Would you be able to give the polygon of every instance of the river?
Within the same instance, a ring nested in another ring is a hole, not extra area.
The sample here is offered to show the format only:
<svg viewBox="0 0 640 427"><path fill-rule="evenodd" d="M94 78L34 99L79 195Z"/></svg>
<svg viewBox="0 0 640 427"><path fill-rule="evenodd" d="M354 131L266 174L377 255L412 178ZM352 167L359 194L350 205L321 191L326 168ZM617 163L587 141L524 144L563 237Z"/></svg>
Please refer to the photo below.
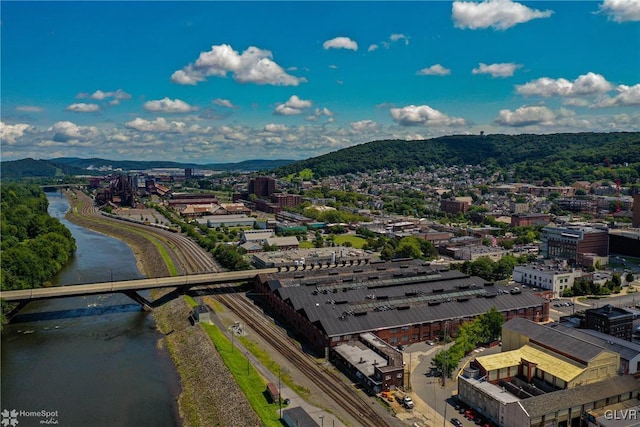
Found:
<svg viewBox="0 0 640 427"><path fill-rule="evenodd" d="M144 312L126 296L116 295L78 297L29 303L3 330L1 338L1 395L2 425L23 426L54 424L65 426L180 426L176 400L180 392L179 378L167 351L158 347L160 336L151 314ZM125 243L69 223L63 217L69 206L62 193L47 193L50 215L57 218L70 229L77 243L77 251L70 264L51 281L56 285L69 285L102 281L141 278L132 251Z"/></svg>

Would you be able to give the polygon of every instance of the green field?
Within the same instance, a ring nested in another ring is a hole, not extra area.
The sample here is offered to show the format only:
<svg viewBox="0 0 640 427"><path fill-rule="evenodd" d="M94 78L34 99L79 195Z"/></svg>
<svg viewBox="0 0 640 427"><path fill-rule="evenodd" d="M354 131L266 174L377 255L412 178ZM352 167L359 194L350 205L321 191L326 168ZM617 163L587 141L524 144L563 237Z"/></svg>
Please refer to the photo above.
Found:
<svg viewBox="0 0 640 427"><path fill-rule="evenodd" d="M336 236L334 240L336 244L344 246L346 242L350 242L352 247L359 249L361 249L366 242L366 240L360 237L355 236L351 235L340 235Z"/></svg>
<svg viewBox="0 0 640 427"><path fill-rule="evenodd" d="M308 241L301 241L299 245L300 248L305 249L310 249L314 247L313 243L311 241L307 240Z"/></svg>

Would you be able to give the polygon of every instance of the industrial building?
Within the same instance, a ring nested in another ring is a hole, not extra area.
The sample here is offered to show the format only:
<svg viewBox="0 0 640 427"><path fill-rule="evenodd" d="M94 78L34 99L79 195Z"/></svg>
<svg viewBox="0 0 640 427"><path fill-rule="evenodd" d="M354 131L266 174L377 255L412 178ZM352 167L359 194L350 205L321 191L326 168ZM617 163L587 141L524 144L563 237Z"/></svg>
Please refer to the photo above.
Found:
<svg viewBox="0 0 640 427"><path fill-rule="evenodd" d="M640 373L640 344L614 337L608 334L598 331L590 329L581 329L570 326L571 322L560 322L562 323L550 325L556 329L570 335L575 337L607 349L620 355L620 373L634 375Z"/></svg>
<svg viewBox="0 0 640 427"><path fill-rule="evenodd" d="M514 318L503 325L501 353L477 357L458 379L458 395L459 399L499 426L536 426L581 426L585 414L589 411L622 402L636 402L640 385L631 375L621 375L620 353L573 335L567 330L539 324L520 318Z"/></svg>
<svg viewBox="0 0 640 427"><path fill-rule="evenodd" d="M287 321L315 350L328 356L329 351L343 343L355 340L362 334L370 332L392 346L404 345L421 341L442 339L446 329L455 337L458 326L494 308L503 314L506 319L522 317L539 322L548 321L550 303L529 290L493 284L479 277L468 276L458 271L439 270L420 260L398 260L390 262L363 262L350 266L337 259L335 263L310 264L311 259L305 258L304 270L300 264L295 271L258 275L254 286L269 307Z"/></svg>

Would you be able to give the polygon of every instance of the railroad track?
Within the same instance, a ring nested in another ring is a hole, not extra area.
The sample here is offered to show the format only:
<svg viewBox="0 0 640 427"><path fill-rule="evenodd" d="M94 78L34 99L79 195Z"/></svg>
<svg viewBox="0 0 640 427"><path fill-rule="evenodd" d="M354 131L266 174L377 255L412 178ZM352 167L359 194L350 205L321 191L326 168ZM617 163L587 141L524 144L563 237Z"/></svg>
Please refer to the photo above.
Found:
<svg viewBox="0 0 640 427"><path fill-rule="evenodd" d="M101 215L99 210L96 208L92 199L84 193L80 191L75 191L75 195L81 203L80 215L87 219L94 219L95 221L116 222L119 228L131 230L133 232L143 233L148 236L151 235L166 248L173 258L177 267L185 274L212 272L218 272L220 269L217 263L210 254L203 249L195 242L182 234L156 228L149 227L145 225L121 221L107 217Z"/></svg>
<svg viewBox="0 0 640 427"><path fill-rule="evenodd" d="M275 348L294 366L299 370L342 409L355 419L360 421L363 425L372 426L386 427L390 424L366 402L359 397L352 389L333 373L322 368L312 358L301 352L294 341L274 328L270 321L264 317L263 313L243 297L235 297L228 295L218 295L217 298L237 315L243 322Z"/></svg>

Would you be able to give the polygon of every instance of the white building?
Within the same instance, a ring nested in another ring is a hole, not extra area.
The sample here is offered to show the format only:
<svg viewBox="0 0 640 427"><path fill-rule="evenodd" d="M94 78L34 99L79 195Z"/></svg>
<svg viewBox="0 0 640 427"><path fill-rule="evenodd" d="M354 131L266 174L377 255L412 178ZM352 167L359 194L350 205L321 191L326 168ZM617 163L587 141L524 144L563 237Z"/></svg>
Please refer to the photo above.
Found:
<svg viewBox="0 0 640 427"><path fill-rule="evenodd" d="M513 277L513 281L526 285L547 290L552 291L554 297L559 297L564 290L572 288L574 283L575 275L574 269L565 267L561 264L527 264L514 266Z"/></svg>

